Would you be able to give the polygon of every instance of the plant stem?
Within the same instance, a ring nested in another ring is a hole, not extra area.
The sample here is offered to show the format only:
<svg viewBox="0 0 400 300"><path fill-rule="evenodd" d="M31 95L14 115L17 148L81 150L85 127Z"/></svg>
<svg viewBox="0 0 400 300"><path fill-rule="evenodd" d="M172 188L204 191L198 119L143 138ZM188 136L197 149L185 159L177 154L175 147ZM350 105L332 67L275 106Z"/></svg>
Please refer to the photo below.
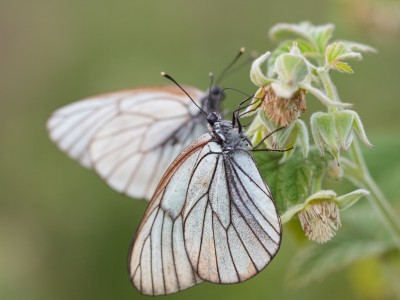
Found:
<svg viewBox="0 0 400 300"><path fill-rule="evenodd" d="M398 248L400 249L400 223L397 221L398 217L378 186L371 176L359 146L357 140L354 140L350 148L352 157L355 164L355 168L352 173L352 175L348 174L349 176L355 184L370 191L369 199L371 204L377 213L383 223L392 234L394 240ZM335 101L340 101L336 94L336 89L329 76L328 70L322 68L318 68L318 73L324 85L327 96ZM332 111L336 109L330 107L329 110Z"/></svg>
<svg viewBox="0 0 400 300"><path fill-rule="evenodd" d="M354 140L350 148L352 157L354 160L357 169L355 170L358 175L354 182L357 182L360 187L366 189L370 191L369 199L371 204L377 213L381 220L387 228L392 234L394 241L400 250L400 224L397 219L398 217L378 186L371 176L368 169L359 146L358 141Z"/></svg>
<svg viewBox="0 0 400 300"><path fill-rule="evenodd" d="M326 69L321 67L316 69L320 77L325 89L326 93L329 98L335 102L340 102L337 95L335 86L334 85L331 80L329 75L329 71ZM329 108L330 111L335 111L337 107L331 106Z"/></svg>
<svg viewBox="0 0 400 300"><path fill-rule="evenodd" d="M321 190L322 186L323 176L323 174L321 174L315 178L314 179L313 181L311 193L313 194Z"/></svg>

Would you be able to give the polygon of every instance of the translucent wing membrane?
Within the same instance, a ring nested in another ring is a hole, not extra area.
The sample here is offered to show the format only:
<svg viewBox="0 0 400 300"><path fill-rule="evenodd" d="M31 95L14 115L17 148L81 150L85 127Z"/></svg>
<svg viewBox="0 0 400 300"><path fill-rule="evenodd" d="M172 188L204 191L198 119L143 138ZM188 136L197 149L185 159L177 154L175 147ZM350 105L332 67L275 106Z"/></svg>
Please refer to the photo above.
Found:
<svg viewBox="0 0 400 300"><path fill-rule="evenodd" d="M130 259L130 273L133 283L142 293L151 295L168 294L193 286L203 280L218 283L237 283L253 277L268 264L278 251L281 239L281 225L270 192L261 177L250 152L242 149L234 149L224 153L220 145L212 141L211 135L205 134L190 145L174 162L167 171L158 187L141 224L134 242Z"/></svg>
<svg viewBox="0 0 400 300"><path fill-rule="evenodd" d="M182 211L191 174L203 149L211 138L210 134L204 134L185 149L176 159L168 169L156 190L137 232L130 254L129 264L131 280L141 293L151 295L171 294L195 285L201 281L193 269L186 254L184 240Z"/></svg>
<svg viewBox="0 0 400 300"><path fill-rule="evenodd" d="M199 111L183 92L177 88L166 86L129 90L97 96L68 105L54 112L47 125L51 139L66 153L86 167L95 169L100 176L105 179L107 183L119 192L123 192L132 197L150 199L153 192L163 173L172 161L189 142L202 133L208 131L204 121L197 118ZM200 105L204 92L191 87L184 87Z"/></svg>

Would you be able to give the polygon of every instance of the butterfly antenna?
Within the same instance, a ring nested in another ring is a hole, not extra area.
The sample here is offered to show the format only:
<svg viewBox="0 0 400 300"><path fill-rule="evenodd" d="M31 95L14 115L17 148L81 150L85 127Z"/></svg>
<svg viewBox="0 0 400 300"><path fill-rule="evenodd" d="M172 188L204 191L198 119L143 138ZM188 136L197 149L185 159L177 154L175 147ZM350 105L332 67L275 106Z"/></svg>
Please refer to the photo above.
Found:
<svg viewBox="0 0 400 300"><path fill-rule="evenodd" d="M232 74L236 72L236 71L249 64L253 61L258 57L258 53L256 51L252 51L248 58L246 60L239 64L235 67L229 70L225 75L225 77L227 77Z"/></svg>
<svg viewBox="0 0 400 300"><path fill-rule="evenodd" d="M178 86L189 98L195 105L198 108L207 116L207 114L194 100L184 88L174 79L171 76L164 72L161 72L161 76L162 76L168 79Z"/></svg>
<svg viewBox="0 0 400 300"><path fill-rule="evenodd" d="M235 91L239 93L244 95L245 96L255 98L254 95L251 95L238 89L233 88L229 88L229 87L227 88L223 88L221 92L223 93L228 90Z"/></svg>
<svg viewBox="0 0 400 300"><path fill-rule="evenodd" d="M211 98L211 91L213 86L214 76L212 72L209 73L210 80L210 84L209 93L207 101L207 106L206 106L209 113L209 102ZM218 104L218 108L219 110L219 106L220 100Z"/></svg>
<svg viewBox="0 0 400 300"><path fill-rule="evenodd" d="M244 53L245 49L244 47L241 47L238 54L235 57L222 72L221 72L216 81L217 86L218 85L222 79L231 68L237 61L242 55Z"/></svg>
<svg viewBox="0 0 400 300"><path fill-rule="evenodd" d="M271 132L260 141L257 145L253 147L253 150L256 150L264 141L277 132L286 128L287 127L281 127L276 129ZM277 151L280 152L284 152L282 151ZM293 147L289 149L289 150L293 148ZM283 150L286 151L288 150Z"/></svg>

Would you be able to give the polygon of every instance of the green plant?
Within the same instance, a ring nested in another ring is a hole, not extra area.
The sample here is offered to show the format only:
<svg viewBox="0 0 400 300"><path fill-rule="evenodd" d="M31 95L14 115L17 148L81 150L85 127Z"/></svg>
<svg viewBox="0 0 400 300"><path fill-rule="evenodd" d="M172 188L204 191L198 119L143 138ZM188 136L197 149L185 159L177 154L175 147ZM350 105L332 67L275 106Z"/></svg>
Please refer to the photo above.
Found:
<svg viewBox="0 0 400 300"><path fill-rule="evenodd" d="M307 238L318 243L324 243L331 240L341 225L340 211L349 208L365 195L376 213L370 217L369 223L365 224L365 211L360 212L359 218L366 227L360 231L354 230L340 239L332 241L326 245L308 245L302 251L290 275L291 279L302 277L297 283L307 283L320 277L341 266L345 266L365 257L387 253L394 250L397 254L400 247L400 227L399 218L371 176L360 148L359 141L369 147L373 147L369 141L358 113L350 109L351 104L343 102L331 78L331 72L354 73L349 61L353 59L361 60L363 52L377 52L371 47L358 43L342 40L332 41L334 26L330 24L315 26L307 22L296 24L277 24L270 31L270 39L281 42L274 50L266 53L255 60L251 69L251 79L259 88L251 105L247 110L249 114L256 114L248 129L248 133L255 145L269 133L282 126L287 127L265 141L265 147L282 149L294 147L282 156L257 153L256 157L259 163L261 171L274 193L283 224L298 219ZM309 122L313 142L310 142L307 124L299 118L306 109L306 100L311 94L326 107L326 111L313 112ZM340 196L334 191L325 187L327 178L338 180L346 179L359 189ZM388 233L385 237L380 239L368 234L368 227L377 223L378 219L385 225Z"/></svg>

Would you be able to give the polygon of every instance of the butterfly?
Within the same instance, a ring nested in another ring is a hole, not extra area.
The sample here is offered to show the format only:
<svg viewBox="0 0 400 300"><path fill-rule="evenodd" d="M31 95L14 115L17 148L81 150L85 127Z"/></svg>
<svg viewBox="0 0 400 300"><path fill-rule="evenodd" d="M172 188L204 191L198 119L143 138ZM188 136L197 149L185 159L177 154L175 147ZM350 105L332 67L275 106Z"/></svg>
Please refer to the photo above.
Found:
<svg viewBox="0 0 400 300"><path fill-rule="evenodd" d="M269 264L279 250L282 233L281 221L278 215L270 189L263 180L250 150L251 142L243 132L239 119L234 115L232 122L223 120L217 112L209 112L206 118L211 130L197 138L184 149L168 168L157 186L131 245L128 265L130 278L133 284L141 293L149 295L162 295L175 293L205 281L222 284L243 282L253 277Z"/></svg>
<svg viewBox="0 0 400 300"><path fill-rule="evenodd" d="M190 101L184 91L175 86L168 86L150 87L119 91L92 97L61 107L52 114L47 123L48 132L51 140L72 159L76 160L84 167L95 170L112 188L131 197L141 199L150 199L162 175L176 156L197 136L207 131L207 124L200 116L199 106L205 109L207 105L216 109L224 95L220 85L213 85L207 93L193 87L186 86L184 90L192 95L194 102Z"/></svg>
<svg viewBox="0 0 400 300"><path fill-rule="evenodd" d="M173 78L168 78L176 84L172 86L157 86L120 91L95 96L61 107L52 114L47 123L49 137L62 151L88 169L92 169L114 189L133 198L142 199L150 199L162 175L177 155L195 138L201 134L207 132L207 124L200 116L202 110L218 111L221 100L225 97L224 91L218 84L223 77L228 74L232 67L245 51L243 46L235 57L221 73L215 84L206 92L190 86L181 87Z"/></svg>

